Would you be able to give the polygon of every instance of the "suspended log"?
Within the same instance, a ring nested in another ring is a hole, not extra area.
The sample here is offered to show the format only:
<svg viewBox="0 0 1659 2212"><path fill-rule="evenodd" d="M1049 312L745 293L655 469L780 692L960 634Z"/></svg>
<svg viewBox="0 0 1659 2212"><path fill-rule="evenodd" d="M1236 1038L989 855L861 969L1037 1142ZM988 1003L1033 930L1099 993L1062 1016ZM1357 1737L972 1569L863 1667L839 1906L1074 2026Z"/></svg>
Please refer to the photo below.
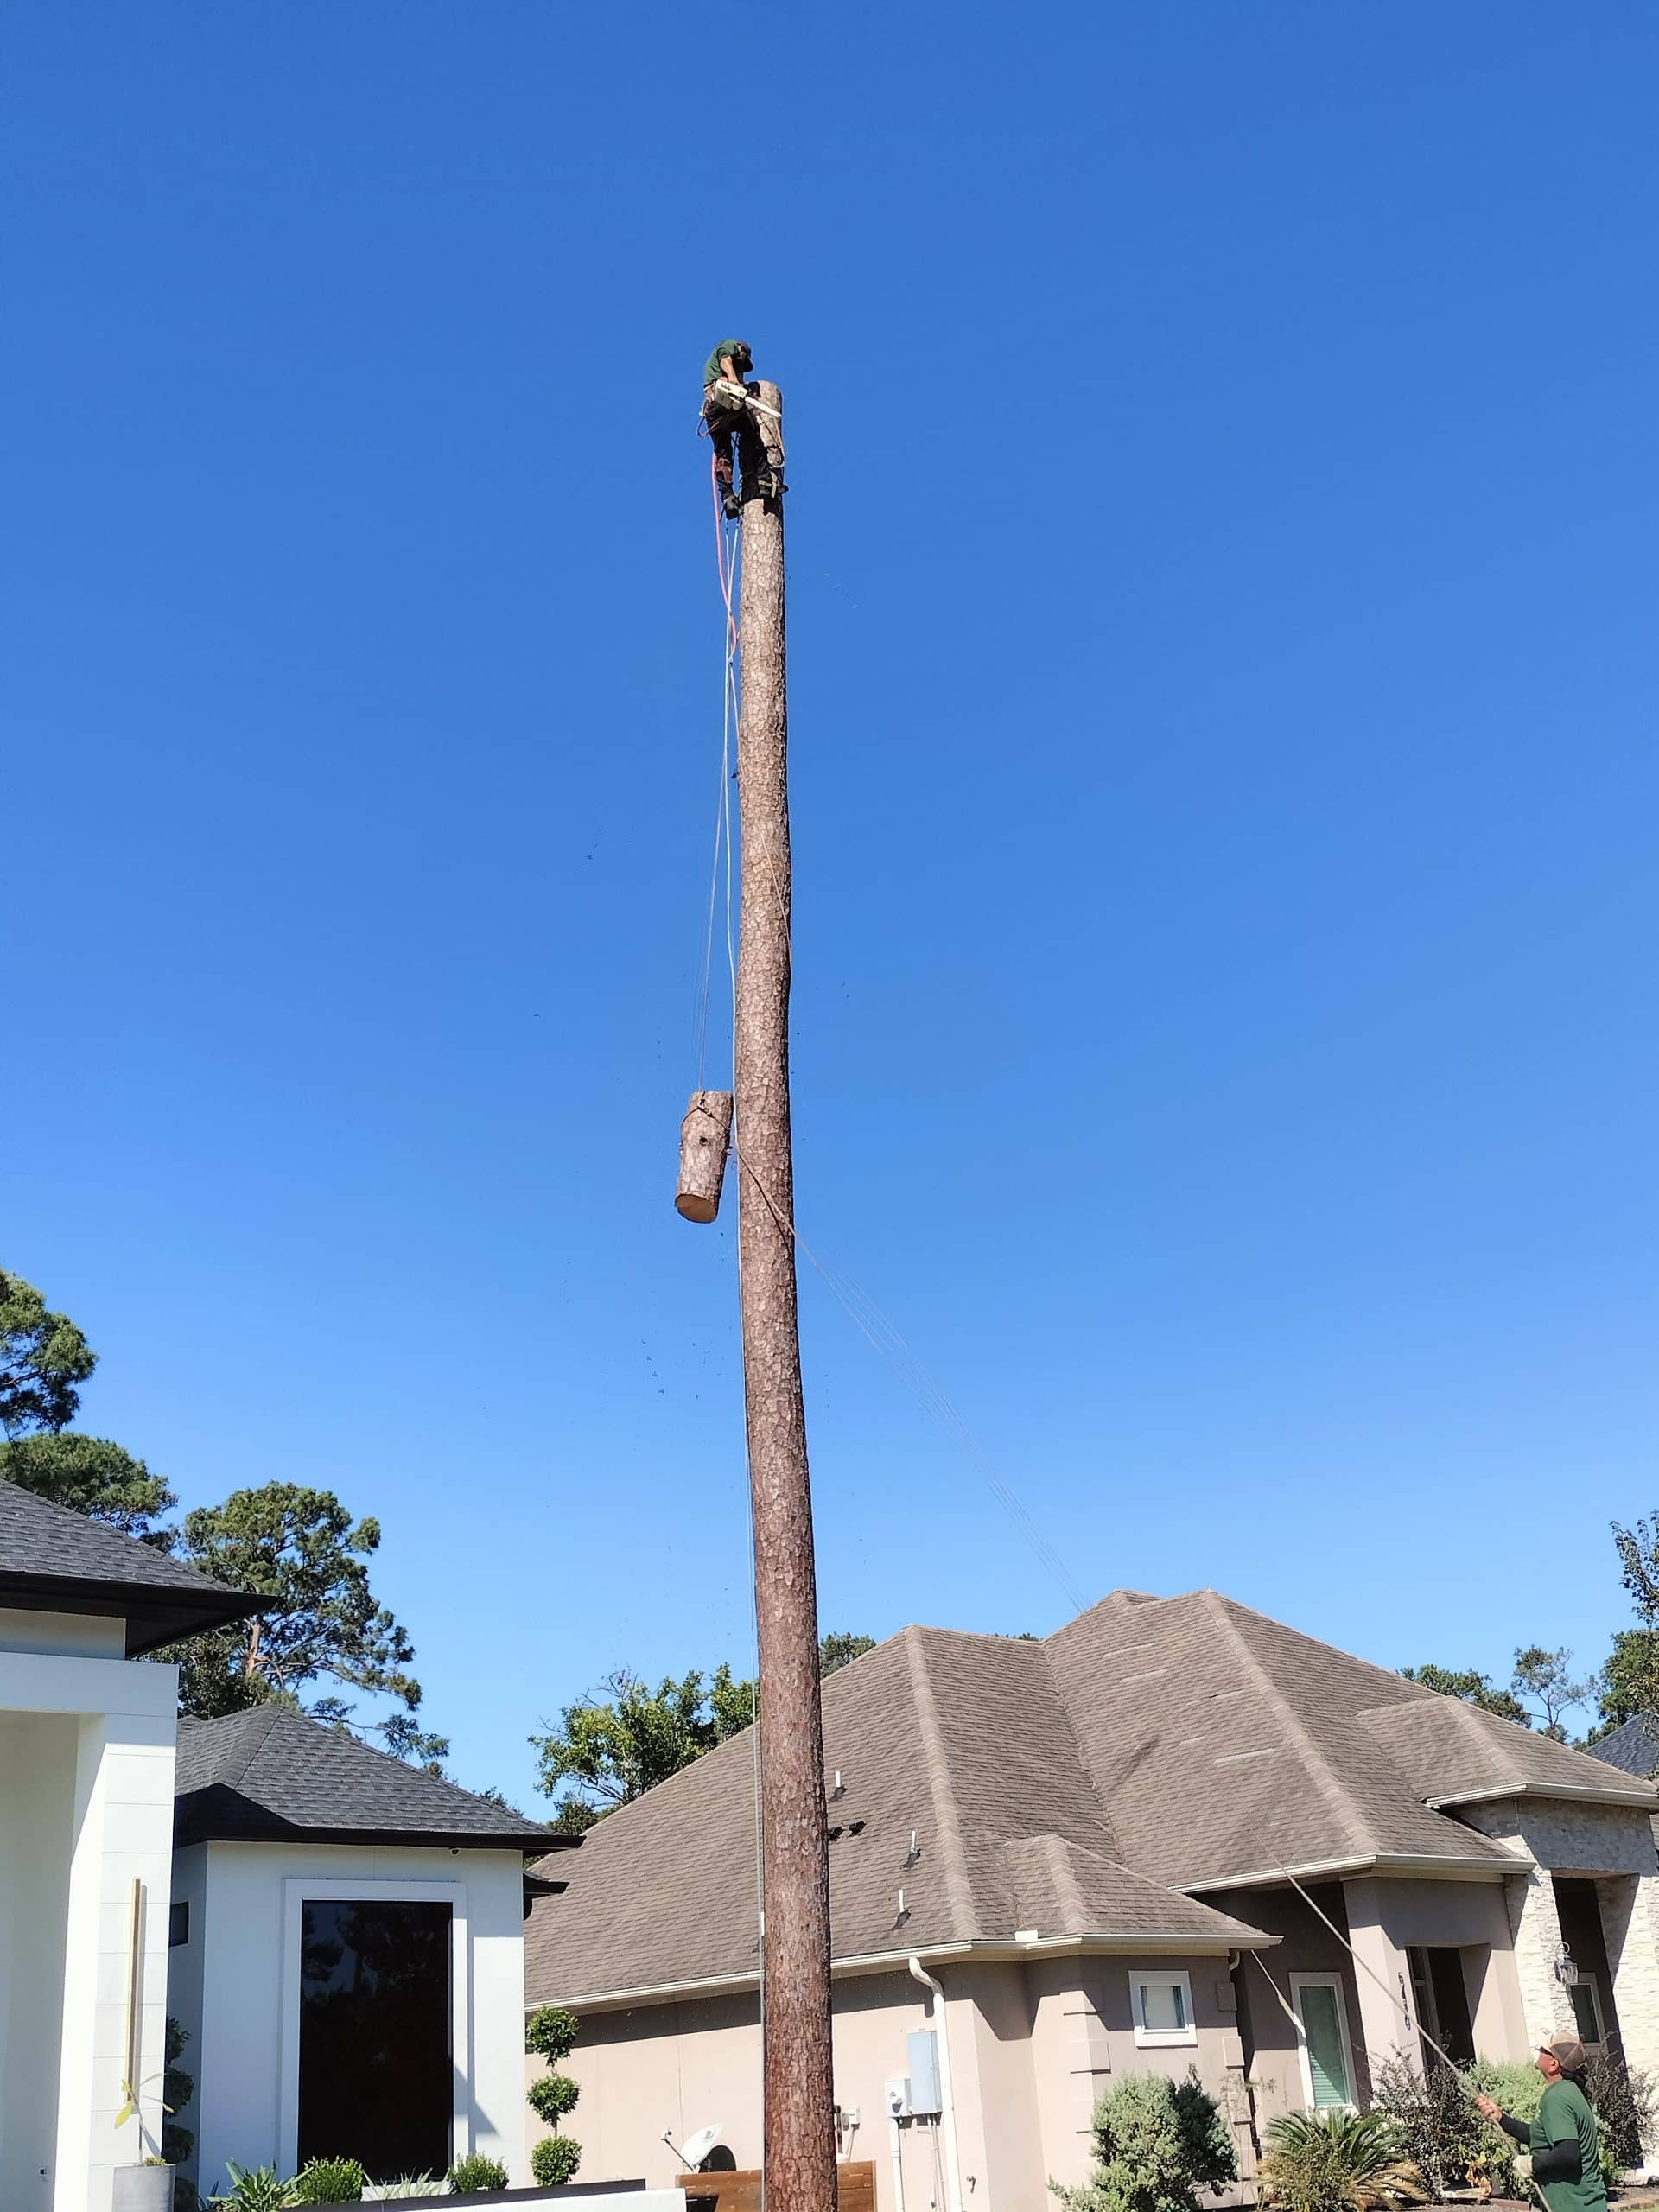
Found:
<svg viewBox="0 0 1659 2212"><path fill-rule="evenodd" d="M689 1221L707 1224L716 1219L728 1154L733 1112L733 1096L730 1093L701 1090L693 1092L681 1128L679 1174L676 1204L677 1211Z"/></svg>

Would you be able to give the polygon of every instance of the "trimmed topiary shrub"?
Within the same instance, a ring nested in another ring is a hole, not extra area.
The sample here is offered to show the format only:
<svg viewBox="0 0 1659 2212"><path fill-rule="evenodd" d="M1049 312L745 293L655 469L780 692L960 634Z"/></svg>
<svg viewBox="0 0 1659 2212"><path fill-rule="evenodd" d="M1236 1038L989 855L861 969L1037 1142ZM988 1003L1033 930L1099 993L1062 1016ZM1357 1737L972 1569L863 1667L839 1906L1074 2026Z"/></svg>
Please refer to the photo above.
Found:
<svg viewBox="0 0 1659 2212"><path fill-rule="evenodd" d="M525 2046L527 2052L541 2056L551 2069L534 2081L526 2090L527 2101L539 2119L556 2130L558 2120L575 2107L579 2096L579 2084L556 2069L577 2039L581 2026L576 2016L564 2008L549 2005L539 2008L526 2022ZM577 2169L581 2152L573 2139L556 2132L537 2145L531 2153L532 2171L539 2185L550 2188L569 2180Z"/></svg>
<svg viewBox="0 0 1659 2212"><path fill-rule="evenodd" d="M577 2170L580 2159L580 2148L572 2138L555 2133L543 2139L532 2150L531 2161L532 2172L537 2183L544 2188L558 2186L570 2180Z"/></svg>
<svg viewBox="0 0 1659 2212"><path fill-rule="evenodd" d="M319 2205L360 2202L367 2183L365 2170L354 2158L312 2158L294 2180L295 2201L299 2205Z"/></svg>
<svg viewBox="0 0 1659 2212"><path fill-rule="evenodd" d="M458 2196L506 2190L509 2185L507 2170L501 2162L481 2153L474 2153L453 2164L448 2174L448 2184L451 2193Z"/></svg>
<svg viewBox="0 0 1659 2212"><path fill-rule="evenodd" d="M1179 2082L1161 2075L1128 2075L1096 2103L1092 2125L1097 2164L1090 2182L1073 2189L1051 2182L1049 2187L1072 2212L1199 2212L1199 2190L1217 2191L1238 2175L1232 2132L1216 2100L1203 2087L1194 2068Z"/></svg>
<svg viewBox="0 0 1659 2212"><path fill-rule="evenodd" d="M532 2109L548 2126L556 2128L558 2120L575 2107L579 2094L578 2085L569 2076L556 2072L540 2076L529 2086L525 2095Z"/></svg>

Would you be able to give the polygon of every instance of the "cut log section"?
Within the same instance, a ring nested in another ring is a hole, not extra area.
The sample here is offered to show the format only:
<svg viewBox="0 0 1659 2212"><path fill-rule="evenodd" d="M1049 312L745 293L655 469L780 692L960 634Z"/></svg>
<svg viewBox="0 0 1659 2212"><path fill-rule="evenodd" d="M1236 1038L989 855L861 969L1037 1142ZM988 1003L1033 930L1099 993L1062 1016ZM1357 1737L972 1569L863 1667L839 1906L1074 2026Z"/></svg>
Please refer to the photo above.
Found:
<svg viewBox="0 0 1659 2212"><path fill-rule="evenodd" d="M731 1093L701 1090L693 1092L681 1128L679 1174L676 1204L677 1212L691 1222L706 1224L715 1221L728 1150L734 1098Z"/></svg>

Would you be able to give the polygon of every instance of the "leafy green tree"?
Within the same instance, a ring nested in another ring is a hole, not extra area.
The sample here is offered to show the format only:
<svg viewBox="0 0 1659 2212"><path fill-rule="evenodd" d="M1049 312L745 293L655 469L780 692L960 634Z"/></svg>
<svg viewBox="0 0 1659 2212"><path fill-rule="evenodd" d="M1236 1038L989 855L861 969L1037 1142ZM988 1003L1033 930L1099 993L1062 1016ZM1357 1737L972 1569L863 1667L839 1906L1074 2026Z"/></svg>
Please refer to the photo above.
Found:
<svg viewBox="0 0 1659 2212"><path fill-rule="evenodd" d="M1530 1726L1530 1715L1513 1692L1497 1688L1485 1674L1474 1669L1451 1670L1432 1662L1399 1669L1404 1677L1444 1694L1466 1701L1486 1712L1523 1726Z"/></svg>
<svg viewBox="0 0 1659 2212"><path fill-rule="evenodd" d="M277 1698L297 1705L311 1685L322 1682L392 1698L404 1710L371 1726L397 1755L434 1763L448 1753L447 1740L422 1732L415 1719L423 1698L420 1685L406 1669L415 1653L406 1632L371 1591L366 1562L379 1547L380 1525L372 1517L356 1522L331 1491L277 1482L236 1491L219 1507L196 1509L185 1516L175 1554L232 1588L257 1592L270 1601L254 1618L190 1639L163 1652L181 1666L181 1707L196 1716L218 1716ZM331 1690L309 1704L314 1718L354 1727L355 1703Z"/></svg>
<svg viewBox="0 0 1659 2212"><path fill-rule="evenodd" d="M664 1678L656 1688L626 1669L618 1669L580 1701L563 1708L558 1726L529 1738L539 1753L538 1788L556 1799L555 1833L580 1834L608 1811L632 1801L749 1725L754 1715L754 1682L735 1675L722 1662L709 1676L695 1669L680 1678ZM825 1677L874 1646L874 1638L837 1631L823 1637L820 1648L820 1674Z"/></svg>
<svg viewBox="0 0 1659 2212"><path fill-rule="evenodd" d="M0 1269L0 1478L70 1510L111 1523L128 1534L165 1543L151 1531L151 1522L178 1503L165 1482L117 1443L67 1430L79 1407L79 1386L93 1374L98 1359L79 1329L67 1315L48 1310L41 1293L21 1277Z"/></svg>
<svg viewBox="0 0 1659 2212"><path fill-rule="evenodd" d="M1605 1733L1634 1717L1659 1714L1659 1628L1643 1627L1615 1632L1611 1655L1596 1682L1599 1725L1591 1736Z"/></svg>
<svg viewBox="0 0 1659 2212"><path fill-rule="evenodd" d="M0 1431L9 1437L38 1429L54 1431L66 1427L79 1408L79 1385L91 1376L98 1361L81 1332L66 1314L49 1311L40 1291L19 1276L0 1269Z"/></svg>

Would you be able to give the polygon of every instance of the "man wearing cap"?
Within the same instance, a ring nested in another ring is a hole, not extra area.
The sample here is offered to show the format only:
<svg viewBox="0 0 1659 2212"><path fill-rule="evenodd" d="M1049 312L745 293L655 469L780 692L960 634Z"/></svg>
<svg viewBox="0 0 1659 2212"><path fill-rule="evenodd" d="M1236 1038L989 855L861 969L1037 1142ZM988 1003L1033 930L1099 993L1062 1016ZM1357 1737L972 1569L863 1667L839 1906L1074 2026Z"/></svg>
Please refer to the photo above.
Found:
<svg viewBox="0 0 1659 2212"><path fill-rule="evenodd" d="M1546 2083L1536 2118L1529 2123L1503 2113L1493 2100L1482 2094L1475 2100L1484 2118L1501 2127L1530 2152L1530 2173L1551 2212L1605 2212L1607 2202L1601 2171L1597 2121L1580 2082L1587 2056L1580 2041L1562 2036L1541 2046L1535 2062Z"/></svg>
<svg viewBox="0 0 1659 2212"><path fill-rule="evenodd" d="M741 517L742 499L757 495L774 499L787 488L783 480L784 454L774 416L755 403L747 380L753 366L750 346L742 340L719 340L704 362L702 420L714 446L715 477L724 515L730 520ZM741 463L743 480L740 495L734 462Z"/></svg>

